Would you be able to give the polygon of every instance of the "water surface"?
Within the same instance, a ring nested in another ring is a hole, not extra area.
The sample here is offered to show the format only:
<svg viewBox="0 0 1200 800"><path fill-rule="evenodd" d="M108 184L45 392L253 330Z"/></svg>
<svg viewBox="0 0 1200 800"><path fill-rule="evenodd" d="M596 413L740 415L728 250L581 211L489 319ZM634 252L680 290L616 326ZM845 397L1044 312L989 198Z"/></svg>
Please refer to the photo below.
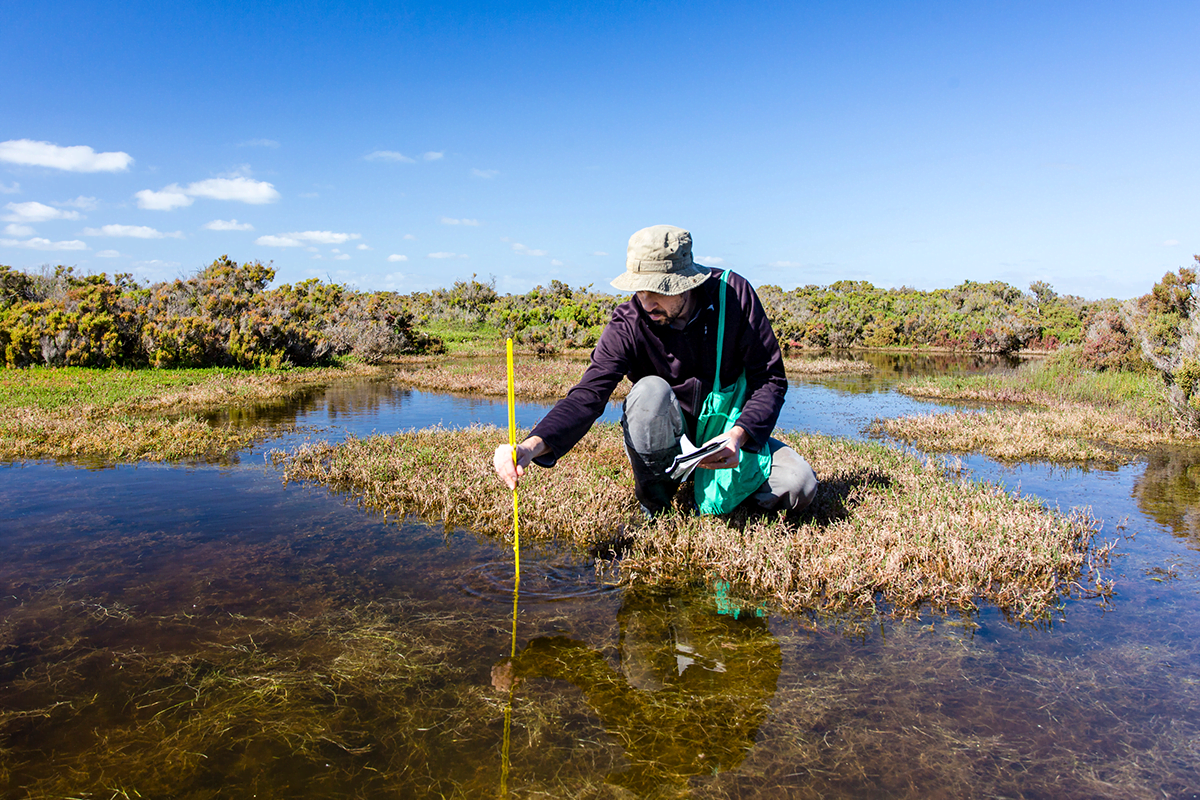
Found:
<svg viewBox="0 0 1200 800"><path fill-rule="evenodd" d="M779 617L724 596L622 592L604 584L586 558L545 546L523 550L521 595L514 627L510 546L414 520L383 519L320 487L284 484L262 455L272 447L439 424L507 424L503 401L455 398L359 380L322 390L289 405L236 414L299 427L223 466L129 466L101 470L37 463L0 467L0 783L8 796L323 797L579 797L1191 797L1200 783L1199 531L1200 463L1191 451L1163 451L1118 470L1002 465L977 456L964 459L970 477L998 482L1064 508L1087 504L1114 540L1117 594L1110 604L1080 596L1040 626L1018 625L993 608L908 622L818 615ZM1003 369L1003 363L880 358L876 374L796 381L779 427L856 437L873 418L936 408L893 392L896 375L917 371ZM517 424L529 428L547 406L522 404Z"/></svg>

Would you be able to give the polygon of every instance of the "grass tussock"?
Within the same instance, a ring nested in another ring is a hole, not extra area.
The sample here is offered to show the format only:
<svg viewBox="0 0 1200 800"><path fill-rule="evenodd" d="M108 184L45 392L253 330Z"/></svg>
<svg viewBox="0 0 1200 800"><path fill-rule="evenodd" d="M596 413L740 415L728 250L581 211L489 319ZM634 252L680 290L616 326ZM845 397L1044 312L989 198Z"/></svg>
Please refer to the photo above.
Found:
<svg viewBox="0 0 1200 800"><path fill-rule="evenodd" d="M805 375L854 374L865 374L874 371L874 367L870 363L863 361L819 357L810 359L806 358L785 358L784 363L788 376Z"/></svg>
<svg viewBox="0 0 1200 800"><path fill-rule="evenodd" d="M726 517L700 517L679 513L646 525L640 521L618 426L597 426L555 470L533 469L520 488L521 531L527 537L564 539L584 548L620 544L620 580L629 585L666 585L720 580L732 583L741 595L785 609L876 610L882 606L900 615L914 613L923 606L971 608L982 598L1027 619L1045 615L1082 577L1090 560L1102 563L1108 549L1092 547L1097 523L1083 511L1064 514L988 485L948 480L941 468L885 447L817 436L784 435L813 466L822 484L813 508L798 519L739 510ZM435 429L306 446L293 454L275 453L289 480L318 481L353 495L372 510L419 515L492 535L507 535L512 528L512 498L492 473L491 454L504 433L490 426L454 431Z"/></svg>
<svg viewBox="0 0 1200 800"><path fill-rule="evenodd" d="M262 437L262 427L209 424L197 415L220 408L276 402L307 388L327 384L349 376L376 374L377 368L351 364L347 367L294 370L245 371L225 369L157 370L62 368L36 368L0 371L0 459L80 459L104 463L225 457Z"/></svg>
<svg viewBox="0 0 1200 800"><path fill-rule="evenodd" d="M899 390L910 396L948 401L959 400L1008 406L983 413L957 412L911 416L876 422L874 429L932 452L982 452L1001 461L1036 460L1059 462L1082 462L1123 463L1133 459L1128 450L1144 450L1166 444L1198 442L1197 432L1173 417L1160 378L1151 375L1109 371L1102 373L1076 368L1064 361L1052 360L1030 364L1011 372L978 375L923 378L900 384Z"/></svg>

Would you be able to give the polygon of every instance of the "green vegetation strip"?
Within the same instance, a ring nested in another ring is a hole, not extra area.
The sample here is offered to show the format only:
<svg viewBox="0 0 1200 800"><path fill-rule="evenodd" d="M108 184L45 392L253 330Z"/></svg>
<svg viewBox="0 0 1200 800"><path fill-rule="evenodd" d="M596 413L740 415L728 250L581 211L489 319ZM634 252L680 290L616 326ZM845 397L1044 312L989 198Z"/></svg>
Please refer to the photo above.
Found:
<svg viewBox="0 0 1200 800"><path fill-rule="evenodd" d="M223 408L279 401L304 389L356 375L377 374L375 367L352 365L347 367L283 370L192 369L184 370L156 370L35 367L17 370L0 370L0 459L54 458L91 460L102 463L175 460L190 458L222 458L262 437L262 426L212 425L199 418L200 413Z"/></svg>
<svg viewBox="0 0 1200 800"><path fill-rule="evenodd" d="M727 517L696 517L681 512L648 524L640 521L618 425L598 425L555 470L533 469L521 486L522 533L535 540L560 539L585 548L618 548L621 580L628 585L666 585L717 580L731 582L740 596L785 610L809 609L887 611L905 616L925 607L971 609L981 598L1025 619L1046 616L1074 586L1090 581L1090 590L1108 591L1091 566L1102 564L1109 548L1092 546L1097 524L1086 512L1061 513L989 485L950 480L938 465L923 462L888 447L817 436L783 435L812 464L822 482L813 510L798 519L739 511ZM288 480L317 481L349 494L371 509L437 519L481 533L502 536L511 529L511 497L491 472L492 451L504 437L496 427L477 427L461 430L434 429L305 446L295 453L274 453Z"/></svg>
<svg viewBox="0 0 1200 800"><path fill-rule="evenodd" d="M1093 371L1074 367L1068 358L1031 364L1012 372L982 375L924 378L900 384L899 390L914 397L1002 404L1007 407L979 412L954 412L908 416L875 422L874 429L930 452L982 452L1001 461L1026 461L1126 463L1134 458L1133 452L1167 444L1198 443L1197 432L1173 413L1159 375Z"/></svg>

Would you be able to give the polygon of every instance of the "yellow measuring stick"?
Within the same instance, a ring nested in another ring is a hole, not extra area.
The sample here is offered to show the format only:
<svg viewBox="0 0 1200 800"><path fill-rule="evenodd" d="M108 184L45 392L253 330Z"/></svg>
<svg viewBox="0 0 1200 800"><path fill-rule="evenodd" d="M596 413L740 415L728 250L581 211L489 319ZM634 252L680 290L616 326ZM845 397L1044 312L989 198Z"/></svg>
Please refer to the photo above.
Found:
<svg viewBox="0 0 1200 800"><path fill-rule="evenodd" d="M507 382L508 404L509 438L513 454L514 468L517 464L516 441L515 406L515 389L513 359L513 342L510 337L507 341ZM519 523L517 490L514 486L513 493L513 515L515 578L519 583L520 572L519 553Z"/></svg>

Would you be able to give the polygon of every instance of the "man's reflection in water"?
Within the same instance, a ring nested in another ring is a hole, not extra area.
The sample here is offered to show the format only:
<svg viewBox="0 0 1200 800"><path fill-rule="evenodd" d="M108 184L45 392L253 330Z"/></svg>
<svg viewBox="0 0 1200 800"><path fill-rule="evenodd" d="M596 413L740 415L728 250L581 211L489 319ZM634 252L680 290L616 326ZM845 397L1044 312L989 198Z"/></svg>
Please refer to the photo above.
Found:
<svg viewBox="0 0 1200 800"><path fill-rule="evenodd" d="M642 795L665 785L684 786L687 777L736 768L754 745L757 731L768 712L781 669L781 651L765 620L750 610L739 613L723 603L723 614L711 602L688 604L678 599L630 593L618 613L620 662L618 667L584 643L564 637L543 637L532 640L514 659L517 678L551 678L569 681L580 689L606 729L623 746L630 765L627 770L610 776L609 781Z"/></svg>

